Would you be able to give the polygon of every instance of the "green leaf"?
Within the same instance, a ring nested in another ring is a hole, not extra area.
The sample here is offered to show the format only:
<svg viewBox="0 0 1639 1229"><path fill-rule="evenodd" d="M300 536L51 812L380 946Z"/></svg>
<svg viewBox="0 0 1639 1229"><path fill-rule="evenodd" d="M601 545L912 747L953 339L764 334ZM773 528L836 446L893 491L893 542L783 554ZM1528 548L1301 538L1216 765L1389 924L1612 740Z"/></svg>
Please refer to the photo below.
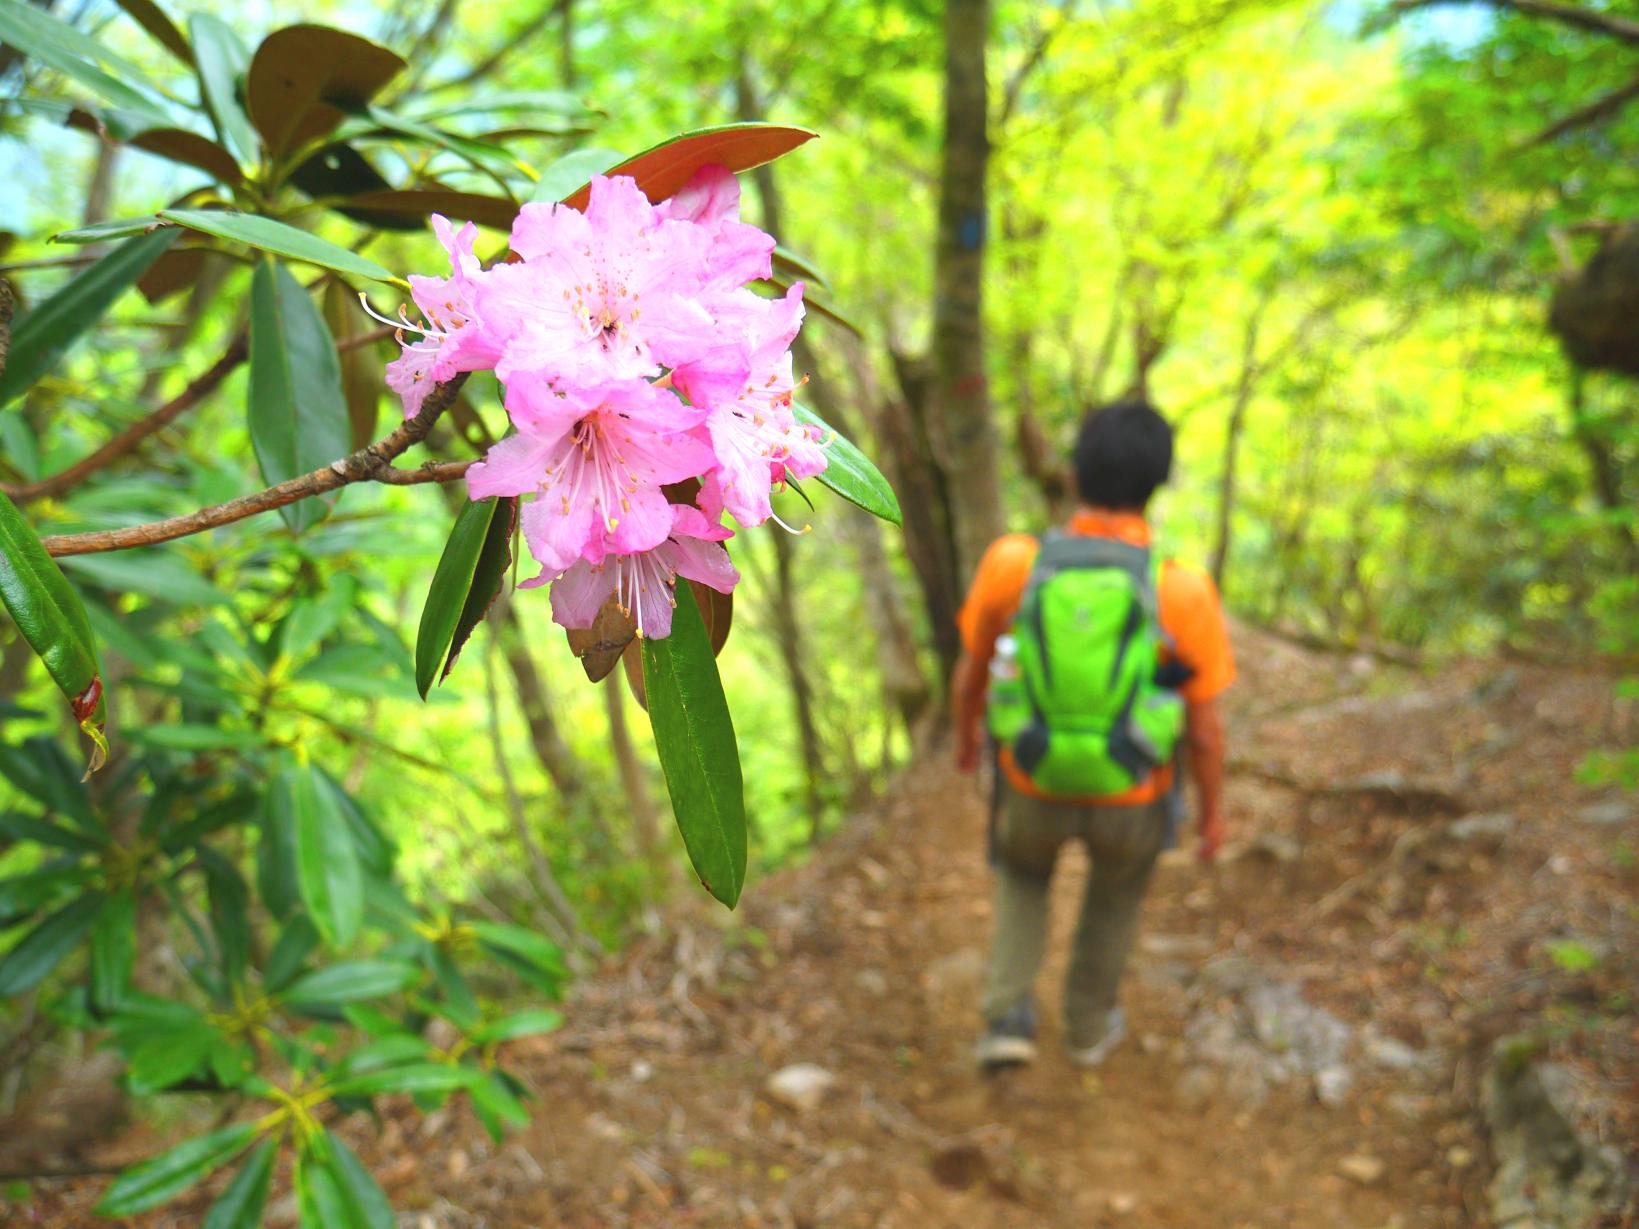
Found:
<svg viewBox="0 0 1639 1229"><path fill-rule="evenodd" d="M323 1159L307 1155L299 1160L294 1172L294 1183L298 1209L300 1229L360 1229L352 1220L338 1176Z"/></svg>
<svg viewBox="0 0 1639 1229"><path fill-rule="evenodd" d="M164 209L155 216L185 227L262 250L352 275L384 282L399 282L391 272L375 262L328 241L284 223L257 215L224 210Z"/></svg>
<svg viewBox="0 0 1639 1229"><path fill-rule="evenodd" d="M470 1086L481 1074L472 1069L449 1063L429 1062L410 1064L363 1073L340 1081L332 1087L334 1096L371 1096L390 1093L446 1093Z"/></svg>
<svg viewBox="0 0 1639 1229"><path fill-rule="evenodd" d="M354 346L338 356L350 428L349 442L352 449L362 448L375 440L379 416L379 409L385 386L379 345ZM340 278L328 279L322 296L321 305L326 323L333 337L340 339L360 330L360 323L364 318L357 299Z"/></svg>
<svg viewBox="0 0 1639 1229"><path fill-rule="evenodd" d="M137 936L137 921L134 890L126 886L108 897L98 914L92 934L90 950L92 1002L105 1011L116 1007L125 995L134 962Z"/></svg>
<svg viewBox="0 0 1639 1229"><path fill-rule="evenodd" d="M216 849L201 843L195 850L205 875L210 920L223 972L230 981L240 981L243 977L253 939L249 911L249 889L237 867Z"/></svg>
<svg viewBox="0 0 1639 1229"><path fill-rule="evenodd" d="M261 1225L277 1154L275 1140L268 1138L259 1143L252 1151L228 1187L210 1208L199 1229L257 1229Z"/></svg>
<svg viewBox="0 0 1639 1229"><path fill-rule="evenodd" d="M645 638L642 643L643 676L657 751L673 807L690 859L708 892L732 909L743 888L747 856L747 834L741 768L734 729L707 631L689 585L678 584L671 635L662 639Z"/></svg>
<svg viewBox="0 0 1639 1229"><path fill-rule="evenodd" d="M345 117L345 112L367 103L405 67L405 61L392 52L349 32L319 25L299 24L274 31L257 48L247 74L245 93L249 115L269 151L278 158L333 131Z"/></svg>
<svg viewBox="0 0 1639 1229"><path fill-rule="evenodd" d="M255 1123L241 1123L187 1141L157 1156L124 1171L115 1179L95 1209L100 1215L112 1217L129 1216L165 1202L194 1184L241 1152L259 1132Z"/></svg>
<svg viewBox="0 0 1639 1229"><path fill-rule="evenodd" d="M0 381L0 406L5 406L45 375L74 340L98 321L121 294L136 282L154 261L176 241L179 233L169 227L128 240L82 271L58 291L26 313L13 326L10 349ZM0 6L0 14L24 6Z"/></svg>
<svg viewBox="0 0 1639 1229"><path fill-rule="evenodd" d="M299 898L295 859L295 837L290 806L282 798L282 778L276 777L270 783L260 812L261 830L257 853L257 889L263 903L275 917L282 920L292 912Z"/></svg>
<svg viewBox="0 0 1639 1229"><path fill-rule="evenodd" d="M332 1133L327 1132L331 1153L330 1168L337 1178L343 1199L351 1218L348 1223L361 1229L395 1229L397 1222L390 1204L378 1183L347 1144Z"/></svg>
<svg viewBox="0 0 1639 1229"><path fill-rule="evenodd" d="M435 571L422 612L416 642L416 685L425 700L435 680L446 677L462 647L497 595L510 563L510 543L517 507L517 499L495 498L467 502L457 517Z"/></svg>
<svg viewBox="0 0 1639 1229"><path fill-rule="evenodd" d="M483 1044L512 1040L521 1037L541 1034L556 1030L562 1023L562 1013L550 1010L526 1010L512 1014L490 1023L472 1032L470 1036L473 1042Z"/></svg>
<svg viewBox="0 0 1639 1229"><path fill-rule="evenodd" d="M539 202L556 202L568 197L587 184L593 175L600 174L620 163L624 156L615 151L597 147L586 147L569 152L543 169L530 199Z"/></svg>
<svg viewBox="0 0 1639 1229"><path fill-rule="evenodd" d="M51 242L78 245L104 242L110 240L144 234L151 231L175 228L155 215L151 214L132 218L107 220L56 233L51 238Z"/></svg>
<svg viewBox="0 0 1639 1229"><path fill-rule="evenodd" d="M500 1143L507 1125L522 1126L530 1121L528 1110L495 1074L491 1073L471 1083L467 1090L473 1106L491 1137Z"/></svg>
<svg viewBox="0 0 1639 1229"><path fill-rule="evenodd" d="M46 846L79 852L97 853L107 847L106 835L100 840L95 836L70 829L41 818L17 812L0 813L0 837L12 841L30 840Z"/></svg>
<svg viewBox="0 0 1639 1229"><path fill-rule="evenodd" d="M189 67L193 67L194 59L190 46L180 30L153 0L116 0L117 4L143 29Z"/></svg>
<svg viewBox="0 0 1639 1229"><path fill-rule="evenodd" d="M17 943L0 962L0 998L18 995L34 988L76 948L95 922L105 900L104 893L90 890L47 917Z"/></svg>
<svg viewBox="0 0 1639 1229"><path fill-rule="evenodd" d="M480 941L502 951L514 954L540 969L555 973L563 972L562 954L557 945L544 936L520 926L504 923L479 921L468 924Z"/></svg>
<svg viewBox="0 0 1639 1229"><path fill-rule="evenodd" d="M829 442L827 449L828 465L817 477L820 482L857 506L895 525L901 524L901 511L895 492L880 471L857 447L804 406L794 404L793 411L798 421L818 427L825 432Z"/></svg>
<svg viewBox="0 0 1639 1229"><path fill-rule="evenodd" d="M164 1090L198 1073L211 1047L220 1041L219 1033L202 1021L196 1021L159 1032L135 1036L123 1042L127 1065L125 1079L128 1090L137 1095L145 1095Z"/></svg>
<svg viewBox="0 0 1639 1229"><path fill-rule="evenodd" d="M0 5L0 40L41 63L71 78L120 107L149 116L159 123L170 123L166 106L151 93L136 87L132 82L146 83L141 69L39 6L10 0Z"/></svg>
<svg viewBox="0 0 1639 1229"><path fill-rule="evenodd" d="M323 318L301 285L288 270L268 259L259 262L252 279L251 298L249 427L262 476L272 485L318 468L347 454L349 427L337 353ZM290 528L299 531L325 516L327 504L307 498L279 509Z"/></svg>
<svg viewBox="0 0 1639 1229"><path fill-rule="evenodd" d="M319 945L319 936L313 923L304 915L297 914L286 926L276 942L263 970L263 980L266 990L271 994L280 992L296 976L307 957Z"/></svg>
<svg viewBox="0 0 1639 1229"><path fill-rule="evenodd" d="M297 879L303 902L325 941L334 947L345 947L355 939L363 918L364 902L357 848L345 816L335 804L335 795L311 764L291 765L282 772L275 796L289 807L295 840Z"/></svg>
<svg viewBox="0 0 1639 1229"><path fill-rule="evenodd" d="M359 960L339 963L302 975L286 987L280 997L289 1002L308 1004L336 1004L381 997L401 991L417 981L417 972L412 966L398 962L382 960Z"/></svg>
<svg viewBox="0 0 1639 1229"><path fill-rule="evenodd" d="M607 174L631 176L653 203L661 203L683 188L699 169L708 165L720 165L736 173L770 162L817 136L815 132L802 128L757 122L738 122L688 132L669 139L607 170ZM571 207L584 210L589 200L590 183L563 198Z"/></svg>
<svg viewBox="0 0 1639 1229"><path fill-rule="evenodd" d="M36 870L0 879L0 927L23 920L52 903L68 889L81 887L90 879L90 870L63 858Z"/></svg>
<svg viewBox="0 0 1639 1229"><path fill-rule="evenodd" d="M239 100L239 85L250 60L249 53L232 28L219 19L208 14L194 14L189 23L204 103L212 116L219 138L243 166L255 161L259 146L258 138Z"/></svg>

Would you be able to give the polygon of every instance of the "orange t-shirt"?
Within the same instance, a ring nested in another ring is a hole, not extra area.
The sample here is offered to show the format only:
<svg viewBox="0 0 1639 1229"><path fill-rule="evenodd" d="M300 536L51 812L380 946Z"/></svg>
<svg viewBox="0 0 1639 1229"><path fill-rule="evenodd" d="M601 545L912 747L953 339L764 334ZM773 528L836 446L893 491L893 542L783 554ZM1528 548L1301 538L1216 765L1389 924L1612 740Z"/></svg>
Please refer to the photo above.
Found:
<svg viewBox="0 0 1639 1229"><path fill-rule="evenodd" d="M1187 702L1203 702L1216 696L1231 684L1236 674L1226 624L1217 590L1209 574L1200 568L1167 560L1160 571L1158 591L1159 615L1163 630L1172 638L1177 658L1194 672L1180 690ZM1019 607L1039 549L1038 538L1017 533L995 541L982 557L972 586L957 618L965 650L982 667L987 667L999 636L1008 630ZM1150 545L1150 528L1140 515L1083 511L1071 518L1066 530L1072 534L1113 538L1143 546ZM1162 766L1146 781L1121 794L1077 800L1104 805L1134 805L1157 799L1171 784L1171 766ZM1001 764L1012 787L1031 797L1046 797L1014 762L1009 748L1001 749Z"/></svg>

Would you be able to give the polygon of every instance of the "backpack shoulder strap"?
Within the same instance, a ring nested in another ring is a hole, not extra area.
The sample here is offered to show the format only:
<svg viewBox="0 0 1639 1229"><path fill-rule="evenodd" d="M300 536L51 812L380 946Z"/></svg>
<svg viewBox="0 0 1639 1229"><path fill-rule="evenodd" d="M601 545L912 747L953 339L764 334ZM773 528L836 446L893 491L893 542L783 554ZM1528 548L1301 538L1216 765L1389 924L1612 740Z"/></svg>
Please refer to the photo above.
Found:
<svg viewBox="0 0 1639 1229"><path fill-rule="evenodd" d="M1044 536L1032 575L1032 581L1036 583L1062 571L1076 569L1114 567L1127 571L1141 591L1152 594L1156 588L1152 566L1150 549L1116 539L1065 534L1056 531Z"/></svg>

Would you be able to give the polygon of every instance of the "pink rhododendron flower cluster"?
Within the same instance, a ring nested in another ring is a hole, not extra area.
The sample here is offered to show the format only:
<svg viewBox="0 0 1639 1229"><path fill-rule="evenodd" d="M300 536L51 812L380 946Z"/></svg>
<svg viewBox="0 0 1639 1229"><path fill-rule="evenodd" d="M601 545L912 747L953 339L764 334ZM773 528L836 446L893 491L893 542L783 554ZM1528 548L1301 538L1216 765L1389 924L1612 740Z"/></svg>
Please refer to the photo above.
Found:
<svg viewBox="0 0 1639 1229"><path fill-rule="evenodd" d="M827 463L820 432L795 420L790 346L804 318L800 283L779 299L763 298L744 284L770 276L773 237L738 219L738 181L722 167L707 167L676 196L654 206L630 177L594 178L586 211L548 204L523 205L510 234L516 260L484 270L472 251L477 229L432 219L452 262L450 277L411 277L414 300L426 319L387 370L387 383L402 396L406 417L418 413L431 388L459 372L493 369L505 389L504 405L514 430L467 472L470 497L520 496L523 535L542 572L523 587L551 584L554 619L566 627L588 627L611 596L649 637L668 636L679 575L729 593L739 579L722 543L732 534L721 523L725 511L746 527L771 517L771 491L782 481L816 475ZM663 488L692 478L700 481L695 505L674 505Z"/></svg>

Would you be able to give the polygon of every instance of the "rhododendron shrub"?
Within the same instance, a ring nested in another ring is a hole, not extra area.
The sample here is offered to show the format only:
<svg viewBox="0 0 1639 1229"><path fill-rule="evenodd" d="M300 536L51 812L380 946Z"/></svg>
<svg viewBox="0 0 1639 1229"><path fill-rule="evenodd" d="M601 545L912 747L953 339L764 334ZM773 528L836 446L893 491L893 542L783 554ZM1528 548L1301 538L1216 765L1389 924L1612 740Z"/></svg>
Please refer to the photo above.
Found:
<svg viewBox="0 0 1639 1229"><path fill-rule="evenodd" d="M655 206L630 176L594 176L584 212L559 203L523 205L510 234L514 259L482 270L473 254L474 228L432 220L452 263L449 277L410 279L422 317L386 374L409 418L419 413L432 386L461 372L494 370L513 431L466 473L470 497L521 497L522 536L540 572L522 587L552 586L552 616L566 628L590 628L609 599L631 620L638 637L668 637L679 575L728 594L739 580L725 548L724 513L746 528L773 518L771 494L779 485L821 474L828 464L822 430L796 420L791 345L804 319L802 283L774 299L745 286L772 277L773 237L739 219L739 184L725 167L702 167L679 194ZM667 490L684 482L698 494L684 504Z"/></svg>

